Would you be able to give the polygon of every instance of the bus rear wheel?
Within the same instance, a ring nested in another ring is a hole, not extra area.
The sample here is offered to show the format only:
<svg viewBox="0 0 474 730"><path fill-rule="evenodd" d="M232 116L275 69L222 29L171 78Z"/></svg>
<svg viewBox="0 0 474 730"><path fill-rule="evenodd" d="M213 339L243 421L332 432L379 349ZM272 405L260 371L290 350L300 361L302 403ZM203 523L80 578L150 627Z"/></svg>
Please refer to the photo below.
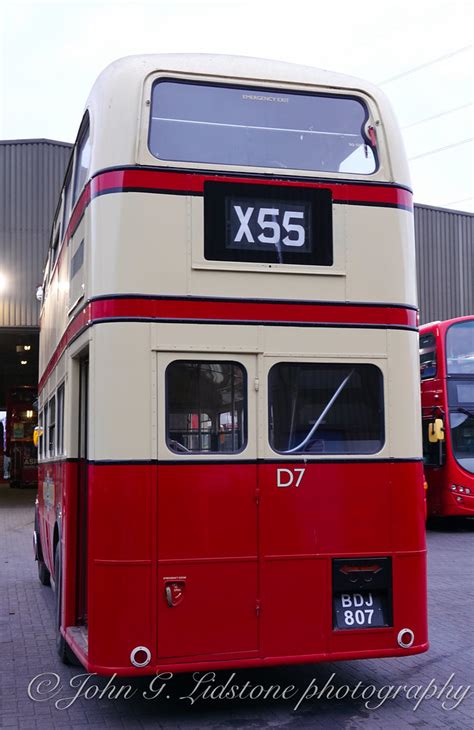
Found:
<svg viewBox="0 0 474 730"><path fill-rule="evenodd" d="M40 583L45 586L50 586L50 573L42 559L38 559L37 564L38 562L38 575Z"/></svg>
<svg viewBox="0 0 474 730"><path fill-rule="evenodd" d="M39 520L36 508L35 514L33 540L33 547L34 553L38 566L38 577L41 584L48 587L51 583L51 575L44 561L39 528Z"/></svg>

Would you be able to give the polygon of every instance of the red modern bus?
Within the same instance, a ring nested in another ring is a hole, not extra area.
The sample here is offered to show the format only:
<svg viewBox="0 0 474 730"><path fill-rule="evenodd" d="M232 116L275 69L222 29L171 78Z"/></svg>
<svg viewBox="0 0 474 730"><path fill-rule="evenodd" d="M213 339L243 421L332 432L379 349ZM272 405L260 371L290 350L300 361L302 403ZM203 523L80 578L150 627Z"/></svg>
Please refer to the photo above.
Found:
<svg viewBox="0 0 474 730"><path fill-rule="evenodd" d="M33 435L37 422L37 387L19 386L11 389L7 394L6 431L6 444L5 453L11 458L10 469L10 487L27 486L35 487L38 481L37 474L38 465L37 460L37 452L33 440Z"/></svg>
<svg viewBox="0 0 474 730"><path fill-rule="evenodd" d="M457 516L474 516L474 315L423 325L420 329L420 358L422 401L422 424L425 471L428 484L428 517Z"/></svg>
<svg viewBox="0 0 474 730"><path fill-rule="evenodd" d="M73 651L89 672L121 675L323 661L414 654L427 650L424 507L413 215L406 158L388 101L377 89L357 79L309 68L256 59L199 55L154 55L121 59L104 71L91 92L56 212L44 277L40 345L40 472L35 539L41 581L53 583L56 592L58 652L67 661Z"/></svg>

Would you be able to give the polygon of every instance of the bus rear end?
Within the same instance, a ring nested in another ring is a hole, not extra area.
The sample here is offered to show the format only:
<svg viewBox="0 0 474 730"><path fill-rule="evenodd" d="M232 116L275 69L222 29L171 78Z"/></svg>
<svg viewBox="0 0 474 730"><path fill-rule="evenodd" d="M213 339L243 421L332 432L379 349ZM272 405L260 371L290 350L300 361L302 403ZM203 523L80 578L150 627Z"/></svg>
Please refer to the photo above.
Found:
<svg viewBox="0 0 474 730"><path fill-rule="evenodd" d="M40 504L51 550L62 562L61 634L90 671L126 675L412 654L427 650L426 573L412 206L404 157L395 123L384 100L361 82L318 71L257 60L190 56L158 56L123 60L104 73L92 93L73 160L83 185L72 208L56 270L70 276L69 299L59 309L71 315L41 365L42 406L50 412L58 388L65 384L65 437L61 468L54 446L43 456ZM55 299L44 302L45 333L55 315ZM55 502L61 504L62 525L55 524Z"/></svg>

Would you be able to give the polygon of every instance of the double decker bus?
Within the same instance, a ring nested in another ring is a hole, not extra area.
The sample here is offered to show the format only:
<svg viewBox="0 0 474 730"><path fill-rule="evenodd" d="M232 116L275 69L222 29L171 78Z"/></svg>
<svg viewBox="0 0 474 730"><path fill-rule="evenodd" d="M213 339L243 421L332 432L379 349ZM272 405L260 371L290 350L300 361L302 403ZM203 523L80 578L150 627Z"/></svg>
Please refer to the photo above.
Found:
<svg viewBox="0 0 474 730"><path fill-rule="evenodd" d="M474 516L474 315L423 325L420 329L420 360L422 403L422 424L425 471L428 484L428 517L460 516Z"/></svg>
<svg viewBox="0 0 474 730"><path fill-rule="evenodd" d="M91 673L130 675L416 654L428 649L423 481L412 194L400 134L387 101L377 89L359 80L306 67L256 59L200 55L149 55L118 60L102 73L90 94L55 216L44 279L40 345L40 478L34 539L40 579L56 588L58 653L67 662L73 653Z"/></svg>
<svg viewBox="0 0 474 730"><path fill-rule="evenodd" d="M38 467L36 450L33 439L34 430L37 423L37 388L25 385L12 388L7 392L6 409L5 453L10 457L10 487L36 487L38 481L37 474Z"/></svg>

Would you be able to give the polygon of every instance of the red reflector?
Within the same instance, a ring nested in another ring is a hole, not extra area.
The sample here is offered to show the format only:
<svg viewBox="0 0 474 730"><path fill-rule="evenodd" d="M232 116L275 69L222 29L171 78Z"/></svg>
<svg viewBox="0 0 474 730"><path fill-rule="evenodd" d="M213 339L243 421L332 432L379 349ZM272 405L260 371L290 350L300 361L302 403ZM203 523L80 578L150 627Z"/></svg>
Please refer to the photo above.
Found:
<svg viewBox="0 0 474 730"><path fill-rule="evenodd" d="M358 566L345 565L338 570L342 573L346 575L353 573L357 573L366 572L376 573L380 571L381 567L375 563L371 565L356 565Z"/></svg>
<svg viewBox="0 0 474 730"><path fill-rule="evenodd" d="M143 650L139 650L135 653L134 657L135 661L140 664L143 664L147 662L148 658L147 653Z"/></svg>

